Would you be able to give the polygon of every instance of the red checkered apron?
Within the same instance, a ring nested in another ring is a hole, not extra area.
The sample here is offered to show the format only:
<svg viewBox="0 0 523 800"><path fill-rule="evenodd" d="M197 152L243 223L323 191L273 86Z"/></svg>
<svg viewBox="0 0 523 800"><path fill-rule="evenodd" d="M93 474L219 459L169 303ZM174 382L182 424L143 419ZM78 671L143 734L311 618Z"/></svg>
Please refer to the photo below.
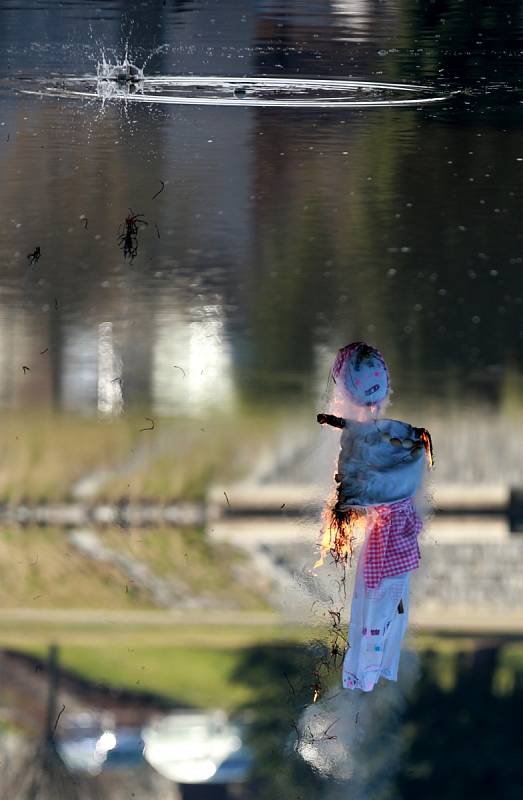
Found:
<svg viewBox="0 0 523 800"><path fill-rule="evenodd" d="M422 528L422 522L414 506L412 497L398 502L374 507L373 511L376 515L369 536L368 545L365 556L364 572L365 584L368 588L376 588L383 578L395 576L418 568L420 561L420 551L417 537Z"/></svg>

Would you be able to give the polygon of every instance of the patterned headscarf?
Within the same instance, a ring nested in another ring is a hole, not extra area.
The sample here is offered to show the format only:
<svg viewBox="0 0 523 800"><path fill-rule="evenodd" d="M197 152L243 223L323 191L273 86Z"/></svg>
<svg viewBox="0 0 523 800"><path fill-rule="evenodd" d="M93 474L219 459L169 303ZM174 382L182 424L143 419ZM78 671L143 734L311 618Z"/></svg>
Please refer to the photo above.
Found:
<svg viewBox="0 0 523 800"><path fill-rule="evenodd" d="M350 397L357 405L363 406L380 405L388 396L390 387L389 382L388 368L382 355L377 349L363 342L356 342L346 346L338 351L331 373L335 384L341 378L344 387Z"/></svg>

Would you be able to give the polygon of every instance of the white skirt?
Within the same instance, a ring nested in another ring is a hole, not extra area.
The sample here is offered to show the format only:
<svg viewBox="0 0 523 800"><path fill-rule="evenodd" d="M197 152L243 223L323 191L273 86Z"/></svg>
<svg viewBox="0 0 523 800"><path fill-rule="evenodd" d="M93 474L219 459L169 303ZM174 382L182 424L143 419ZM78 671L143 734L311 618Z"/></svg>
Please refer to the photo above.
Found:
<svg viewBox="0 0 523 800"><path fill-rule="evenodd" d="M349 629L349 648L344 657L342 680L344 688L371 691L381 677L396 681L398 672L401 647L408 623L409 601L409 571L393 577L384 578L376 588L367 588L364 579L364 561L366 548L364 544L358 560L355 584L351 607L351 615Z"/></svg>

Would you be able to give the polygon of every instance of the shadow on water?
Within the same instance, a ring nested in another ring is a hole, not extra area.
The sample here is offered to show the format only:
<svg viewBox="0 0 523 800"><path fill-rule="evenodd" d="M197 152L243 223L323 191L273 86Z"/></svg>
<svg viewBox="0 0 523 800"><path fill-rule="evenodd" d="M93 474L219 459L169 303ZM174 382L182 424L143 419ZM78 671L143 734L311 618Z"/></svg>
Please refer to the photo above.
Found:
<svg viewBox="0 0 523 800"><path fill-rule="evenodd" d="M441 653L429 650L421 655L421 672L402 714L382 718L379 725L369 727L364 748L356 752L374 767L365 771L365 779L338 781L323 778L296 755L294 748L296 737L294 727L303 711L311 702L311 681L315 673L317 656L310 648L291 645L275 647L258 646L247 650L234 678L255 689L257 698L250 742L257 756L246 796L263 800L283 797L294 800L321 797L331 800L377 800L395 798L406 800L473 797L480 800L497 796L510 799L519 797L523 776L523 764L520 757L519 719L523 709L523 680L520 674L508 692L500 692L497 676L503 644L480 644L471 652L458 652L453 663L453 686L441 688ZM388 764L388 776L382 768L387 762L380 757L394 743L392 739L400 740L398 763ZM344 700L340 696L337 717L343 712ZM365 696L360 701L369 702L372 698Z"/></svg>
<svg viewBox="0 0 523 800"><path fill-rule="evenodd" d="M184 785L179 787L181 800L233 800L233 795L230 790L229 787L221 785L216 786L214 785Z"/></svg>
<svg viewBox="0 0 523 800"><path fill-rule="evenodd" d="M306 763L295 753L296 729L298 719L304 708L310 703L317 670L318 654L311 647L301 647L294 644L283 644L277 647L260 645L247 649L233 679L246 684L254 690L257 698L251 709L254 713L249 742L256 755L249 785L249 797L267 800L284 797L289 799L319 795L323 782Z"/></svg>
<svg viewBox="0 0 523 800"><path fill-rule="evenodd" d="M501 648L496 644L465 654L458 654L454 687L449 690L442 689L436 681L438 667L436 653L428 652L424 655L422 679L404 721L405 733L408 744L398 782L399 795L406 800L423 797L428 800L445 797L449 800L473 796L477 800L495 797L511 800L520 797L523 780L523 763L521 757L520 721L523 710L523 675L517 676L511 690L502 694L496 691L495 679Z"/></svg>

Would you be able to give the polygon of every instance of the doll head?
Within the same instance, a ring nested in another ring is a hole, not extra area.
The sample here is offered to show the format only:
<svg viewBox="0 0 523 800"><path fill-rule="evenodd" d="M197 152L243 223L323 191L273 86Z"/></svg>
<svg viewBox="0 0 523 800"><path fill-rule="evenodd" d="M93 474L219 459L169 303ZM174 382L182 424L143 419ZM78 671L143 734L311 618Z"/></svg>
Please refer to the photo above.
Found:
<svg viewBox="0 0 523 800"><path fill-rule="evenodd" d="M338 402L347 407L354 408L355 413L344 414L343 416L363 418L377 415L388 399L390 387L389 382L388 368L381 354L378 350L363 342L355 342L339 350L330 374L335 385L334 394Z"/></svg>

